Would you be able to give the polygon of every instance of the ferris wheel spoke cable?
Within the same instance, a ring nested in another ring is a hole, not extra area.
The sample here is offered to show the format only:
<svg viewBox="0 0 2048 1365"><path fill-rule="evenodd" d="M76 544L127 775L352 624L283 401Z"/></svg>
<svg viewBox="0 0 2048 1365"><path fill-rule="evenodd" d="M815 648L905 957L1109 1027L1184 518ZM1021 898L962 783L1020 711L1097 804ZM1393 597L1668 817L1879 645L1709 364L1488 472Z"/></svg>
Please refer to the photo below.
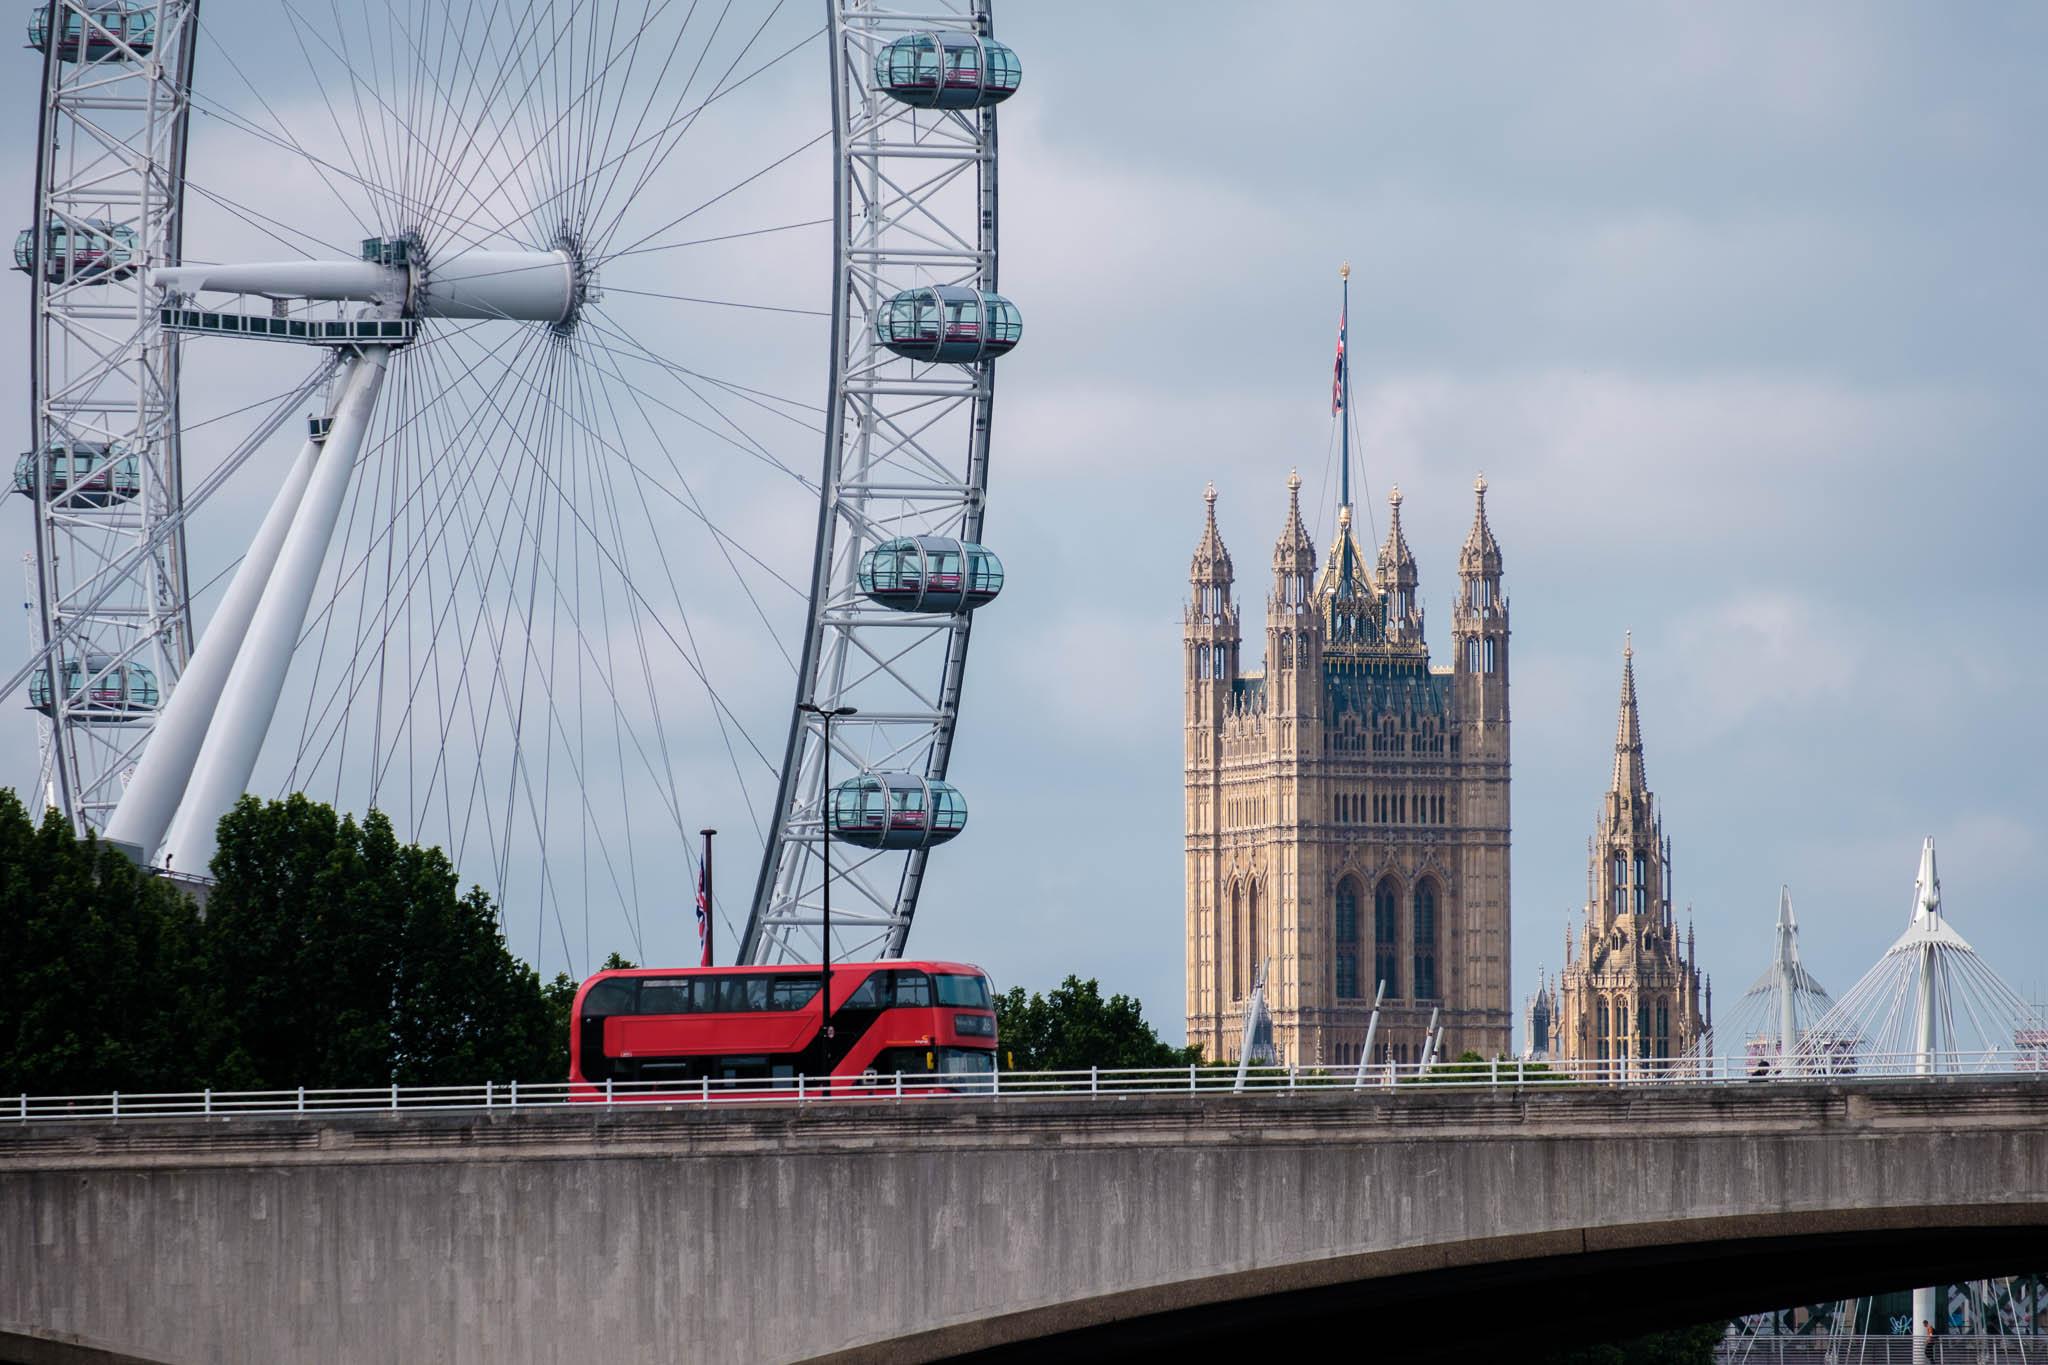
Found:
<svg viewBox="0 0 2048 1365"><path fill-rule="evenodd" d="M784 577L722 529L704 511L694 489L658 427L648 417L640 402L640 392L616 377L615 369L612 377L627 389L646 428L686 495L680 498L656 481L649 481L687 510L710 532L714 543L740 591L792 672L797 668L754 590L750 577L734 562L731 551L735 549L782 585L795 597L801 598L805 595ZM627 443L610 387L602 388L603 399L621 450ZM653 506L643 499L641 505L658 548L663 541L653 524ZM637 461L626 461L637 475L642 471ZM664 556L664 569L674 581Z"/></svg>
<svg viewBox="0 0 2048 1365"><path fill-rule="evenodd" d="M716 704L717 710L733 722L748 746L770 771L775 771L775 766L752 738L736 714L726 703L712 684L698 652L689 613L683 606L678 589L676 605L684 630L690 641L688 649L669 629L665 622L661 622L661 628ZM633 581L625 566L612 559L611 567L617 572L631 594L640 600L660 622L660 615ZM544 466L536 464L537 473L544 481L550 477ZM536 390L543 401L553 403L552 398L544 392ZM670 582L674 588L674 579L671 573Z"/></svg>

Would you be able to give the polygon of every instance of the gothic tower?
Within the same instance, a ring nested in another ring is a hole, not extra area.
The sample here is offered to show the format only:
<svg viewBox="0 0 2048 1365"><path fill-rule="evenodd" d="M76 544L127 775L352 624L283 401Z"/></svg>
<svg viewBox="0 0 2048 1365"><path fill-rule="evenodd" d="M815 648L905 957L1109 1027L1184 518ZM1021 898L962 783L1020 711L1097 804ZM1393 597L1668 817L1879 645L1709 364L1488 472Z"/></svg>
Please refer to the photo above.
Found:
<svg viewBox="0 0 2048 1365"><path fill-rule="evenodd" d="M1352 507L1343 504L1320 576L1301 512L1299 476L1289 476L1287 512L1274 551L1263 670L1242 669L1228 560L1215 526L1214 495L1192 572L1187 624L1186 907L1189 1039L1213 1059L1236 1056L1248 990L1264 965L1277 1054L1291 1064L1353 1065L1359 1058L1378 989L1385 988L1374 1058L1418 1061L1432 1014L1444 1030L1442 1054L1504 1055L1509 1045L1507 626L1499 548L1485 522L1483 495L1461 564L1453 667L1431 667L1416 559L1405 540L1398 489L1391 495L1388 532L1375 564L1366 560L1353 535ZM1467 670L1466 636L1479 644Z"/></svg>
<svg viewBox="0 0 2048 1365"><path fill-rule="evenodd" d="M1589 848L1588 901L1578 934L1567 939L1568 961L1560 980L1560 999L1553 1049L1561 1059L1599 1062L1681 1058L1694 1051L1705 1032L1700 975L1695 964L1690 930L1681 943L1671 903L1671 848L1647 782L1631 643L1625 650L1612 777Z"/></svg>

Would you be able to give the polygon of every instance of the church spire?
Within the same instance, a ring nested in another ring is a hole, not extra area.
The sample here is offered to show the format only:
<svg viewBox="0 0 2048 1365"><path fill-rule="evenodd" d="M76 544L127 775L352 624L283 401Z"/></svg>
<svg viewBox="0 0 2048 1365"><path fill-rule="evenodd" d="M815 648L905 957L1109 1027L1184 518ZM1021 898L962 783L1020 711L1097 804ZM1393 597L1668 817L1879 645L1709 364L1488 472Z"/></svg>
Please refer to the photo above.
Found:
<svg viewBox="0 0 2048 1365"><path fill-rule="evenodd" d="M1622 795L1647 792L1641 727L1633 670L1632 631L1626 636L1612 786L1612 790Z"/></svg>

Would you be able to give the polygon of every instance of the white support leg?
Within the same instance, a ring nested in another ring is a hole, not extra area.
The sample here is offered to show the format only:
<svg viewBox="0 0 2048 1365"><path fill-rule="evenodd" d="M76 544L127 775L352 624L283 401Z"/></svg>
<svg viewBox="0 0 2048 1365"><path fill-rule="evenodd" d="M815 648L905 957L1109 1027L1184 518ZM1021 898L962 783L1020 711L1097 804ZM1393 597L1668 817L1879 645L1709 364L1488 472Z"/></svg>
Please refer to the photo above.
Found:
<svg viewBox="0 0 2048 1365"><path fill-rule="evenodd" d="M371 347L345 365L329 433L317 456L306 489L223 688L188 785L164 845L165 867L203 876L215 851L217 822L245 792L277 706L290 662L372 417L389 361L388 349Z"/></svg>
<svg viewBox="0 0 2048 1365"><path fill-rule="evenodd" d="M158 718L151 739L107 827L105 838L129 847L140 862L150 860L163 840L185 791L227 678L272 572L281 546L301 503L318 453L319 441L309 438L291 467L228 590L206 625L206 630L179 682Z"/></svg>

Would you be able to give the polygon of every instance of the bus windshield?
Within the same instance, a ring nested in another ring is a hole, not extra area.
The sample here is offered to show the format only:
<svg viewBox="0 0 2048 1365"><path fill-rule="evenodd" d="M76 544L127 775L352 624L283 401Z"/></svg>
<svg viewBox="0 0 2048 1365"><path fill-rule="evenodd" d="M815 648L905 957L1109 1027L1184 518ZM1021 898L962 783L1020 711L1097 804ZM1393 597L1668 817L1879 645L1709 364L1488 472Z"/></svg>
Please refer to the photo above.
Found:
<svg viewBox="0 0 2048 1365"><path fill-rule="evenodd" d="M976 975L935 973L933 978L936 985L937 998L940 1005L990 1010L992 1005L986 978Z"/></svg>

